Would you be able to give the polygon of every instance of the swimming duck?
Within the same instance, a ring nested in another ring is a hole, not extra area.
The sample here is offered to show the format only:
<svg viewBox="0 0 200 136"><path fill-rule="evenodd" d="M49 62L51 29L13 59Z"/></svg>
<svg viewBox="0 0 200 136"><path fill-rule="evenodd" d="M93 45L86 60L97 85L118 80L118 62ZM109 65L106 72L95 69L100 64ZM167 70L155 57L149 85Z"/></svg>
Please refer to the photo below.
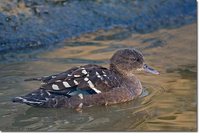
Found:
<svg viewBox="0 0 200 136"><path fill-rule="evenodd" d="M60 107L73 108L79 108L88 107L96 105L108 105L120 103L125 102L132 100L137 97L142 93L142 86L140 81L134 74L134 70L143 70L150 73L155 74L159 74L159 72L150 67L144 63L144 59L142 54L138 50L134 49L121 49L114 53L110 60L110 67L106 68L101 66L90 64L78 67L74 67L64 72L57 74L36 78L27 79L26 81L40 81L42 82L41 86L37 89L26 95L13 98L12 101L14 102L23 103L31 106L42 107L56 108Z"/></svg>

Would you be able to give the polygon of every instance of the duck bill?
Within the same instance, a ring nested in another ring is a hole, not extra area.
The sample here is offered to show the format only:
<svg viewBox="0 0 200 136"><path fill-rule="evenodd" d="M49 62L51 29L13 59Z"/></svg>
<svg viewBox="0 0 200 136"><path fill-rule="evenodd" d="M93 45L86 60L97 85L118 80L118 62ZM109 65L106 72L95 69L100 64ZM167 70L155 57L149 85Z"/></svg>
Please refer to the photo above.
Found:
<svg viewBox="0 0 200 136"><path fill-rule="evenodd" d="M145 71L149 73L155 74L158 75L160 74L158 71L150 67L146 64L144 64L143 69Z"/></svg>

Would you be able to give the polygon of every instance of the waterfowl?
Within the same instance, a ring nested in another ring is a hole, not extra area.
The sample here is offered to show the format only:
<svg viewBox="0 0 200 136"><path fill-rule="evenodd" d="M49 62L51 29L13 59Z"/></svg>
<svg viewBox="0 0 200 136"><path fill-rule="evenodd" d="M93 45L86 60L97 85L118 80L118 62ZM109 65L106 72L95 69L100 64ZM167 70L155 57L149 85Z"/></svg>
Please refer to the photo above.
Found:
<svg viewBox="0 0 200 136"><path fill-rule="evenodd" d="M36 78L27 79L26 81L42 81L41 86L37 89L26 95L13 98L12 100L13 102L22 103L32 106L38 107L42 107L57 108L61 107L72 108L79 108L88 107L96 105L108 105L125 102L132 100L137 97L142 93L142 86L140 81L134 74L134 70L143 70L155 74L159 74L159 72L150 67L144 63L144 58L141 52L135 49L122 49L117 51L116 51L110 60L110 67L106 68L101 66L90 64L78 67L74 67L68 70L58 74Z"/></svg>

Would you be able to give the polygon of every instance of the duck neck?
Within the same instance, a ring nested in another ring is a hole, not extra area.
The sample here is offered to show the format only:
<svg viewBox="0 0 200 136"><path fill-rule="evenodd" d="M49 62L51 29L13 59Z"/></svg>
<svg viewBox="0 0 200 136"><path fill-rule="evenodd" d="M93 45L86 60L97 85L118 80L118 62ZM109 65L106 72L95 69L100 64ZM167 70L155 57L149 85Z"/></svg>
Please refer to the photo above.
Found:
<svg viewBox="0 0 200 136"><path fill-rule="evenodd" d="M126 72L128 71L118 69L115 65L111 64L110 65L110 70L114 72L114 73L123 77L134 77L135 75L131 72Z"/></svg>
<svg viewBox="0 0 200 136"><path fill-rule="evenodd" d="M121 77L122 77L122 82L126 82L124 84L126 85L133 94L138 96L139 95L142 93L142 86L140 80L131 72L123 71L123 70L121 71L116 68L117 67L111 64L110 66L110 70L113 71L113 72Z"/></svg>

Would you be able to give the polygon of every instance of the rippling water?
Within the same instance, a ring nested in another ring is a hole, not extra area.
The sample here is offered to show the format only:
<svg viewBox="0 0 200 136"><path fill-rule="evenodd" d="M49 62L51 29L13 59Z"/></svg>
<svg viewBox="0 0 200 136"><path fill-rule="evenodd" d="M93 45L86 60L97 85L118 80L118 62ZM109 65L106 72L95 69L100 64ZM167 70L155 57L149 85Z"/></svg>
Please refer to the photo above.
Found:
<svg viewBox="0 0 200 136"><path fill-rule="evenodd" d="M197 52L196 23L179 28L167 30L161 30L147 34L132 34L127 29L117 28L108 31L100 30L94 33L86 34L79 37L64 41L60 44L59 48L51 49L40 52L34 52L28 55L21 53L18 56L10 54L4 56L7 60L0 62L0 69L0 130L3 131L197 131L197 71ZM28 93L33 89L38 87L39 83L25 82L23 80L30 77L36 77L60 72L74 66L90 63L108 66L108 60L115 50L126 47L132 47L137 48L143 52L146 62L161 72L159 76L140 72L136 74L143 83L144 91L141 97L133 101L121 104L105 107L103 106L84 109L82 113L69 109L51 109L35 108L19 104L15 104L10 101L12 97Z"/></svg>

